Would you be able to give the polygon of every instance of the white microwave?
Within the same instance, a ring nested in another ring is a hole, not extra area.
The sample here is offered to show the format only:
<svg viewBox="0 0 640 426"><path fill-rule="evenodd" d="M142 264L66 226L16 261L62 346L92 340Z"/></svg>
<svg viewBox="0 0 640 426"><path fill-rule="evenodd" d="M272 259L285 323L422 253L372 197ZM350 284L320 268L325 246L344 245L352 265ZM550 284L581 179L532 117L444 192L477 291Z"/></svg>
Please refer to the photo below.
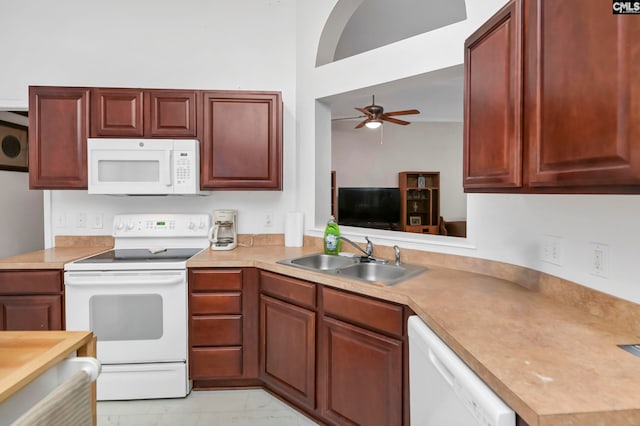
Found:
<svg viewBox="0 0 640 426"><path fill-rule="evenodd" d="M87 143L88 155L88 194L135 195L171 195L200 194L199 185L199 140L141 139L89 138Z"/></svg>

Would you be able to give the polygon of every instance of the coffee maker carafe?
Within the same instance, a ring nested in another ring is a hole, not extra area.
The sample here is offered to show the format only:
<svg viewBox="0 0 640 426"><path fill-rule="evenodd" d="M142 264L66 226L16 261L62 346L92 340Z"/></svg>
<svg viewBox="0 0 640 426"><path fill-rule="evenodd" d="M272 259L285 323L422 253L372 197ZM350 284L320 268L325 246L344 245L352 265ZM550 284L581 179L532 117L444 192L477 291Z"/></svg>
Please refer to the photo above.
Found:
<svg viewBox="0 0 640 426"><path fill-rule="evenodd" d="M237 210L215 210L213 213L213 226L209 231L209 240L211 243L211 250L229 250L234 249L237 245Z"/></svg>

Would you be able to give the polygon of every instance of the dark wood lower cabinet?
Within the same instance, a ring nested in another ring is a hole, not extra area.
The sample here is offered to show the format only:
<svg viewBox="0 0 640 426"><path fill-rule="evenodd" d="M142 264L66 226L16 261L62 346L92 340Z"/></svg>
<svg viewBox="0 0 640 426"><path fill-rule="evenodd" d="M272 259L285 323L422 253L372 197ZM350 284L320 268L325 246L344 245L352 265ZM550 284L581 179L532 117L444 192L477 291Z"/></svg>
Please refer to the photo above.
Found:
<svg viewBox="0 0 640 426"><path fill-rule="evenodd" d="M36 296L4 296L0 297L0 330L6 331L39 330L62 330L62 296L58 295L38 295Z"/></svg>
<svg viewBox="0 0 640 426"><path fill-rule="evenodd" d="M62 270L7 270L0 272L0 331L47 330L64 330Z"/></svg>
<svg viewBox="0 0 640 426"><path fill-rule="evenodd" d="M337 425L348 425L387 426L403 424L403 376L402 372L403 360L403 342L335 319L324 317L322 324L322 353L319 370L323 378L322 382L321 413L323 418Z"/></svg>
<svg viewBox="0 0 640 426"><path fill-rule="evenodd" d="M267 296L263 294L260 298L260 377L268 386L284 394L298 403L310 409L315 409L316 383L315 379L316 349L316 312Z"/></svg>
<svg viewBox="0 0 640 426"><path fill-rule="evenodd" d="M257 270L253 268L195 268L189 270L189 372L194 388L203 388L252 385L257 383L258 354L257 350L258 338L258 289Z"/></svg>
<svg viewBox="0 0 640 426"><path fill-rule="evenodd" d="M409 411L409 376L407 331L406 322L411 310L406 306L254 268L205 268L189 270L190 304L190 376L194 382L194 389L262 386L320 423L330 425L397 426L410 424ZM528 426L518 416L517 426Z"/></svg>

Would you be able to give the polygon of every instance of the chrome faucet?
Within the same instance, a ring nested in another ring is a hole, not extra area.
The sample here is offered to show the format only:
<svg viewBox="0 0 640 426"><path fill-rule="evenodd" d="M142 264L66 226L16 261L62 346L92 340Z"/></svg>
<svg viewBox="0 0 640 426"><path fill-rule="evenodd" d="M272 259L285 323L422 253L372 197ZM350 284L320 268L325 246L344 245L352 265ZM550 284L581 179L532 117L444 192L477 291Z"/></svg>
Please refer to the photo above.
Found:
<svg viewBox="0 0 640 426"><path fill-rule="evenodd" d="M361 252L365 255L367 259L372 260L376 260L372 257L373 249L373 244L366 235L365 238L366 242L367 241L366 249L362 249L360 246L343 236L339 236L338 238L348 243Z"/></svg>
<svg viewBox="0 0 640 426"><path fill-rule="evenodd" d="M400 249L398 245L394 245L393 247L395 255L395 263L396 265L400 265L401 261L400 257L401 257L400 253Z"/></svg>

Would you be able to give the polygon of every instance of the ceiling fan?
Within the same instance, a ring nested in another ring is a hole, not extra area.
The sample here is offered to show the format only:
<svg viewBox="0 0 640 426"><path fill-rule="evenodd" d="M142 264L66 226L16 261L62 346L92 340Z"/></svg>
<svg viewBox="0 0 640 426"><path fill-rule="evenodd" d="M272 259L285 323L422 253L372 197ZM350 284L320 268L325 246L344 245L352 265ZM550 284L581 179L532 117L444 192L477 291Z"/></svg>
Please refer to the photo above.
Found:
<svg viewBox="0 0 640 426"><path fill-rule="evenodd" d="M383 107L375 104L375 95L372 96L372 104L368 106L360 108L356 107L355 109L366 115L334 119L339 120L359 118L366 118L356 126L356 129L361 128L364 126L374 129L380 127L383 121L401 125L408 125L410 122L394 118L392 116L419 114L419 110L415 109L387 112L385 114Z"/></svg>

